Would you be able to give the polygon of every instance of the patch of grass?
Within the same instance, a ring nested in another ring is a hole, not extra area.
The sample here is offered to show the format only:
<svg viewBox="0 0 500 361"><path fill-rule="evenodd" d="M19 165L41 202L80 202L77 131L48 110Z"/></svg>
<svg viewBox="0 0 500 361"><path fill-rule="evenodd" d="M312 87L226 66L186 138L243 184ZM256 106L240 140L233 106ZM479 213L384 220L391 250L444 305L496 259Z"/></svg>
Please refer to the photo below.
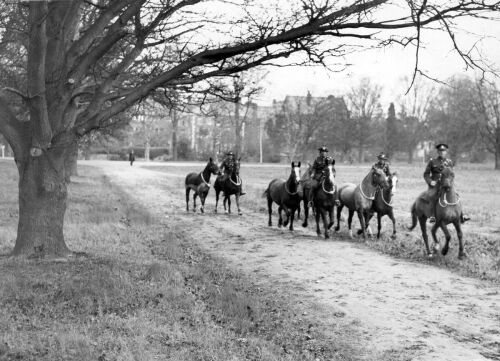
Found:
<svg viewBox="0 0 500 361"><path fill-rule="evenodd" d="M0 360L151 360L156 359L197 360L352 360L365 351L360 347L347 345L357 335L346 326L333 329L319 320L303 315L293 296L280 289L264 287L231 271L220 261L203 254L185 231L187 225L171 220L166 224L126 197L124 192L92 168L87 168L70 186L70 200L65 222L65 234L70 248L81 253L68 261L28 260L0 258ZM11 190L5 191L0 202L1 230L15 229L17 218L7 216L13 211L14 202L8 203L16 189L15 166L1 162L0 179L6 174L12 180L2 183ZM0 240L0 250L12 249L15 231Z"/></svg>

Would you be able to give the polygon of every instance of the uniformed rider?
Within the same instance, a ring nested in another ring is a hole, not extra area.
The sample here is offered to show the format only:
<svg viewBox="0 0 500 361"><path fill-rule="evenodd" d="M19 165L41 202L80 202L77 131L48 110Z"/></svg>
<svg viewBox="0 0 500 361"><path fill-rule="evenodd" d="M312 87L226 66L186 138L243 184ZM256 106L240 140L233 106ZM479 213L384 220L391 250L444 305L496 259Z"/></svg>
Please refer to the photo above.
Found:
<svg viewBox="0 0 500 361"><path fill-rule="evenodd" d="M328 165L329 160L333 166L335 164L335 160L327 155L329 151L326 146L322 146L318 148L319 154L315 160L312 166L311 173L311 186L309 194L309 199L308 206L311 207L313 206L313 197L320 184L322 179L324 176L324 172ZM334 175L335 177L335 170L333 167Z"/></svg>
<svg viewBox="0 0 500 361"><path fill-rule="evenodd" d="M219 168L223 172L223 176L222 180L225 181L229 178L233 170L236 166L236 160L233 152L232 151L228 151ZM240 179L241 184L240 189L240 196L247 194L242 190L242 183Z"/></svg>
<svg viewBox="0 0 500 361"><path fill-rule="evenodd" d="M386 153L382 152L377 156L378 161L372 166L375 168L382 169L388 178L390 175L389 162Z"/></svg>
<svg viewBox="0 0 500 361"><path fill-rule="evenodd" d="M449 168L453 169L454 164L452 160L446 157L448 149L448 144L441 143L435 146L438 154L437 158L431 158L428 163L424 172L423 176L425 180L429 187L429 198L430 200L434 199L436 204L438 199L438 182L440 178L442 172L445 168ZM461 221L462 223L471 219L461 214ZM435 215L429 218L431 223L435 223ZM435 211L435 203L433 209Z"/></svg>

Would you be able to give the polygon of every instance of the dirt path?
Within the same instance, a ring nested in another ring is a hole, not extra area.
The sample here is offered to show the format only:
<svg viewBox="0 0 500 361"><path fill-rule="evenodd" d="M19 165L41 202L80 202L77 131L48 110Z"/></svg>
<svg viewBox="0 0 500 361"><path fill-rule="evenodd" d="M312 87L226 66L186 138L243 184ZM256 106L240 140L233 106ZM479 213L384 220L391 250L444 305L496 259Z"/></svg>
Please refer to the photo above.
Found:
<svg viewBox="0 0 500 361"><path fill-rule="evenodd" d="M356 342L362 342L373 351L370 359L382 359L376 355L407 354L411 360L500 360L500 294L498 288L474 279L461 277L448 271L421 264L397 260L365 248L359 244L334 239L327 241L316 237L311 226L304 230L299 226L294 233L267 226L267 216L261 213L246 213L242 216L218 214L208 213L202 215L185 212L183 191L178 191L179 177L173 182L167 182L169 175L121 163L93 162L88 164L100 166L113 182L130 191L130 195L153 211L180 221L192 221L194 217L199 224L191 233L206 250L224 258L237 269L291 287L308 301L313 300L334 310L334 314L356 325L364 339ZM332 318L331 323L339 322Z"/></svg>

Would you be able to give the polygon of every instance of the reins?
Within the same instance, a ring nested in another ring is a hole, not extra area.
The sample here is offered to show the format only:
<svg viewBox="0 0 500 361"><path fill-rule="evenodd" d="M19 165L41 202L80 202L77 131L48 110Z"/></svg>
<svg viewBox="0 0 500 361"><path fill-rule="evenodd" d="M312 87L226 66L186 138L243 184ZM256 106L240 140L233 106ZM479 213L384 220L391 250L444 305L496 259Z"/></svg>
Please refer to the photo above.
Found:
<svg viewBox="0 0 500 361"><path fill-rule="evenodd" d="M200 175L203 182L209 187L211 186L210 183L209 183L205 180L203 176L203 172L201 172Z"/></svg>
<svg viewBox="0 0 500 361"><path fill-rule="evenodd" d="M384 204L392 208L393 201L392 197L389 203L384 199L384 193L382 189L381 192L381 198Z"/></svg>
<svg viewBox="0 0 500 361"><path fill-rule="evenodd" d="M287 182L285 182L284 185L285 191L290 195L296 195L298 193L298 189L297 187L297 191L293 192L291 192L289 191L287 186Z"/></svg>
<svg viewBox="0 0 500 361"><path fill-rule="evenodd" d="M323 192L324 192L328 194L334 194L335 192L335 187L332 183L333 190L332 188L332 191L330 191L326 190L324 186L325 180L325 178L321 183Z"/></svg>
<svg viewBox="0 0 500 361"><path fill-rule="evenodd" d="M445 208L448 206L453 206L458 204L459 202L460 204L460 199L457 194L457 201L452 203L448 202L446 198L446 193L448 192L444 192L443 197L443 202L441 201L441 197L438 198L439 205L443 208ZM443 203L444 201L444 205Z"/></svg>
<svg viewBox="0 0 500 361"><path fill-rule="evenodd" d="M366 176L360 183L360 191L363 197L369 200L374 200L375 198L375 196L377 189L376 187L373 195L374 196L367 196L364 192L362 188L363 183L366 178Z"/></svg>
<svg viewBox="0 0 500 361"><path fill-rule="evenodd" d="M229 179L231 182L232 183L237 186L240 186L241 184L241 178L237 175L236 174L237 180L237 182L234 182L231 178L230 176Z"/></svg>

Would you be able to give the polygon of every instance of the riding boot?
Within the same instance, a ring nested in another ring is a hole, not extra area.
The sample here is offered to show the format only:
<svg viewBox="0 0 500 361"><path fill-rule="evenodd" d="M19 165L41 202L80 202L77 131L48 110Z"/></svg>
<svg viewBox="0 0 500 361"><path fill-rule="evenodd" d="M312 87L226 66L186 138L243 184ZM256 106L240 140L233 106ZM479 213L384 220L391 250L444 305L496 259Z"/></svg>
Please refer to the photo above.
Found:
<svg viewBox="0 0 500 361"><path fill-rule="evenodd" d="M464 215L462 212L460 216L460 221L462 224L471 219L470 217L464 216Z"/></svg>

